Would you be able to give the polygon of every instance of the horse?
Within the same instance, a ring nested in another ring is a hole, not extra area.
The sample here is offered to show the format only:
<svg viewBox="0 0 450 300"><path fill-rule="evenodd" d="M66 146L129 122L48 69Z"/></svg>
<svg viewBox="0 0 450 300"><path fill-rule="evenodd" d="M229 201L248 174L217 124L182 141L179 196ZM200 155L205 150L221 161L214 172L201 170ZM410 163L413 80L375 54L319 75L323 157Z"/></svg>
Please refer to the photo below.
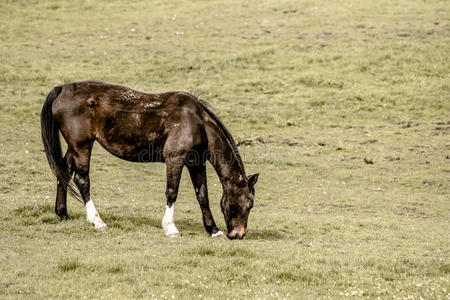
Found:
<svg viewBox="0 0 450 300"><path fill-rule="evenodd" d="M82 81L69 83L54 87L47 96L41 112L41 129L43 144L48 162L57 179L55 213L63 220L67 220L67 191L85 205L87 221L97 229L105 229L107 226L100 216L90 195L90 182L89 173L92 148L95 141L113 155L124 160L135 162L158 162L165 163L167 180L165 193L166 207L162 223L164 234L168 237L176 237L180 235L174 221L174 209L183 167L187 167L202 214L204 228L211 237L220 237L225 235L215 224L209 205L206 171L206 162L210 162L218 175L223 191L220 205L227 229L226 236L230 239L243 239L246 234L249 213L253 206L255 194L254 187L258 179L258 174L246 176L243 163L231 134L204 101L191 94L183 92L168 92L156 94L139 91L128 87L99 81ZM63 157L60 139L60 133L67 144L67 151Z"/></svg>

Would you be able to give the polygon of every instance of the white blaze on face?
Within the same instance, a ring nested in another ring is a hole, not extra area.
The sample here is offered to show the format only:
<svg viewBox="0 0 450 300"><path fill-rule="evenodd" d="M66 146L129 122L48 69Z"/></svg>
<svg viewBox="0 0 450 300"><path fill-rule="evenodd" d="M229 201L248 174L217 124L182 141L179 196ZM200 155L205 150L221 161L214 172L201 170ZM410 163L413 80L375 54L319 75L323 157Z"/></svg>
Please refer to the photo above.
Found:
<svg viewBox="0 0 450 300"><path fill-rule="evenodd" d="M87 221L93 225L94 225L96 229L105 229L107 226L102 220L100 217L98 212L91 198L85 205L87 216Z"/></svg>
<svg viewBox="0 0 450 300"><path fill-rule="evenodd" d="M164 230L165 235L169 237L175 237L180 235L180 234L174 223L174 205L173 203L171 207L167 206L166 207L165 214L162 220L162 226Z"/></svg>

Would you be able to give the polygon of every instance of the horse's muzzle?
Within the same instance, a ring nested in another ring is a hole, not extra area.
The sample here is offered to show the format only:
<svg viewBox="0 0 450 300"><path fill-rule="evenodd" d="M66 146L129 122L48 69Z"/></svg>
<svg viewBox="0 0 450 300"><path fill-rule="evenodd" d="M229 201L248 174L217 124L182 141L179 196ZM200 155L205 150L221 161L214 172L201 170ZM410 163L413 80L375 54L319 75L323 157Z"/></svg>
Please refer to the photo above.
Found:
<svg viewBox="0 0 450 300"><path fill-rule="evenodd" d="M237 239L244 239L246 234L246 230L244 229L243 229L239 231L233 230L231 232L227 233L227 237L232 240Z"/></svg>

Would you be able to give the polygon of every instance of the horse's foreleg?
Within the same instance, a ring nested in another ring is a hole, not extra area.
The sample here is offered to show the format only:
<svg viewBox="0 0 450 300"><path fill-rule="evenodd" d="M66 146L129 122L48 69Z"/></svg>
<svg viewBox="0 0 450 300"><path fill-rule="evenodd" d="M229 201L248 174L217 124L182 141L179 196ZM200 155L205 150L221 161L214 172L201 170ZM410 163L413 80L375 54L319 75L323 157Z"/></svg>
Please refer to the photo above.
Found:
<svg viewBox="0 0 450 300"><path fill-rule="evenodd" d="M84 148L77 150L74 156L74 162L75 172L74 181L80 191L83 200L85 205L87 216L87 221L93 225L94 225L96 229L105 229L107 226L100 217L98 212L90 196L90 187L89 170L90 156L92 148L92 143Z"/></svg>
<svg viewBox="0 0 450 300"><path fill-rule="evenodd" d="M64 184L58 181L57 186L57 192L55 204L55 213L59 216L61 220L66 220L68 219L67 208L66 201L67 203L67 185ZM74 171L73 168L73 156L71 151L67 149L64 159L66 163L67 169L68 167L67 171L71 177Z"/></svg>
<svg viewBox="0 0 450 300"><path fill-rule="evenodd" d="M180 234L174 223L174 205L177 197L178 191L182 170L184 163L184 156L178 156L172 157L166 160L167 186L166 189L166 209L165 214L162 220L162 225L165 235L169 237L178 237Z"/></svg>
<svg viewBox="0 0 450 300"><path fill-rule="evenodd" d="M199 166L190 166L188 167L196 195L198 201L202 212L203 219L203 223L206 230L212 237L220 237L224 236L223 232L218 229L213 218L210 208L209 203L207 187L206 170L206 166L203 164Z"/></svg>

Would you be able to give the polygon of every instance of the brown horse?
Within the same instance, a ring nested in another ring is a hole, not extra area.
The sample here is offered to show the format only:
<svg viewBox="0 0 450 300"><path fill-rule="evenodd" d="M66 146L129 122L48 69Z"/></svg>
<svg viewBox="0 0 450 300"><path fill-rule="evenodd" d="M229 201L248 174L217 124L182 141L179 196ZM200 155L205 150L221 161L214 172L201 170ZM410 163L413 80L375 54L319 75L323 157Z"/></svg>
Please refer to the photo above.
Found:
<svg viewBox="0 0 450 300"><path fill-rule="evenodd" d="M167 177L166 198L167 203L162 225L166 236L174 237L180 234L174 223L174 206L177 196L183 166L187 166L203 216L203 223L206 230L212 237L224 235L216 226L210 210L208 197L206 175L206 161L210 161L218 175L223 188L221 206L230 239L245 238L248 216L254 202L254 186L258 178L258 174L246 177L243 164L233 139L226 128L201 100L191 94L180 92L170 92L159 94L152 94L134 90L127 87L96 81L85 81L70 83L55 87L48 95L42 109L41 116L42 137L48 161L58 180L55 211L62 220L68 219L66 204L67 190L79 198L78 194L70 182L72 175L86 209L88 221L98 229L103 229L107 227L100 217L90 196L89 166L93 144L96 140L108 151L119 158L136 162L165 162ZM59 131L67 143L67 151L63 158L59 137Z"/></svg>

